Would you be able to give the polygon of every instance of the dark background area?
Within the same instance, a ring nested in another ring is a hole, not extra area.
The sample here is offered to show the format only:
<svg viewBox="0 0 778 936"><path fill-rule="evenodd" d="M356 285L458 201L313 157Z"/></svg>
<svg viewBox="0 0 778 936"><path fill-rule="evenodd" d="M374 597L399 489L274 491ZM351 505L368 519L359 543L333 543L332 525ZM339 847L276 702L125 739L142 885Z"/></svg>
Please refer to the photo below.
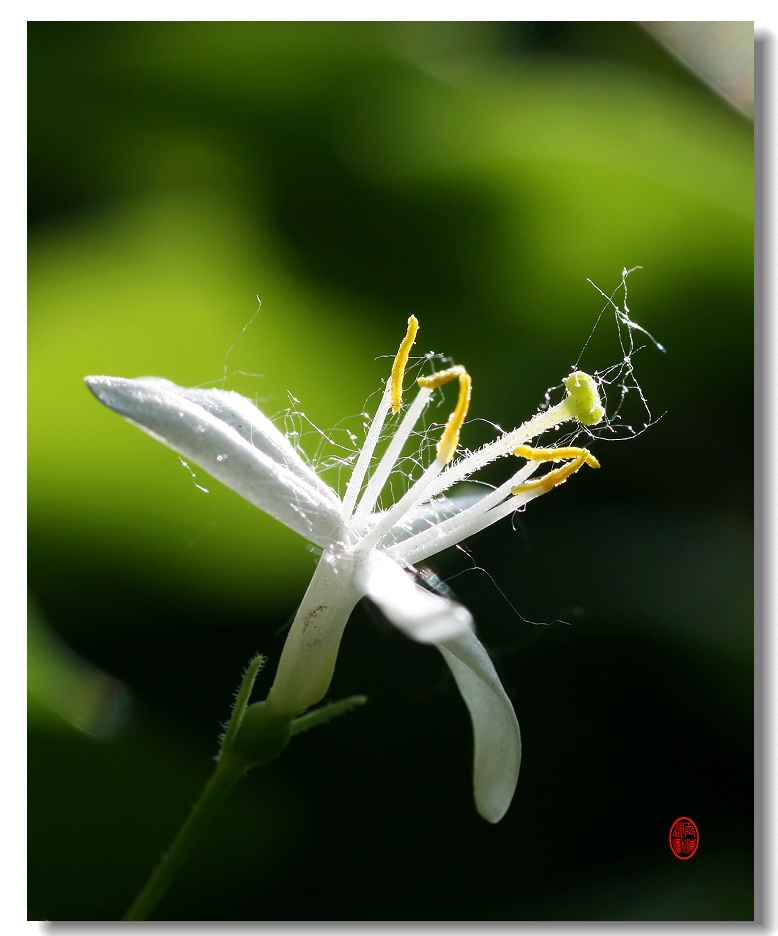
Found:
<svg viewBox="0 0 778 936"><path fill-rule="evenodd" d="M37 920L118 919L203 788L242 668L257 650L272 658L257 688L262 694L315 561L304 542L199 472L196 486L175 455L99 406L81 384L85 374L160 375L187 386L226 380L272 415L300 406L301 447L314 459L332 457L317 426L342 443L381 383L411 312L422 322L416 350L443 352L467 366L474 380L472 417L511 427L526 419L575 364L605 302L585 279L611 294L628 266L630 315L665 345L663 354L645 340L633 366L656 423L628 441L593 443L603 470L580 475L526 511L430 563L472 613L517 709L525 749L516 797L506 818L494 828L479 818L472 804L470 726L464 706L435 649L414 645L361 605L347 628L330 697L366 693L365 708L295 740L279 761L243 781L158 911L166 920L747 920L753 917L753 125L637 25L628 23L32 23L29 28L29 916ZM606 311L580 363L592 372L622 358L613 315ZM700 828L700 851L683 863L671 855L667 833L678 816L690 816ZM627 396L622 420L640 430L647 416L634 389ZM462 437L473 448L489 429L475 421Z"/></svg>

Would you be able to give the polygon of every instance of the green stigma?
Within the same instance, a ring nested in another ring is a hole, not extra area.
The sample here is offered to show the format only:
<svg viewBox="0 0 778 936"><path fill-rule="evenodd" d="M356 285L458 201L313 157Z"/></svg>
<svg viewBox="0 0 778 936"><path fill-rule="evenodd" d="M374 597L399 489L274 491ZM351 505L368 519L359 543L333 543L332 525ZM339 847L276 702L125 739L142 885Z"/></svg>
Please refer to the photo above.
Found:
<svg viewBox="0 0 778 936"><path fill-rule="evenodd" d="M594 378L582 371L575 371L565 379L564 383L569 395L567 401L571 407L574 417L584 425L589 426L599 423L605 415L605 410L600 397L597 383Z"/></svg>

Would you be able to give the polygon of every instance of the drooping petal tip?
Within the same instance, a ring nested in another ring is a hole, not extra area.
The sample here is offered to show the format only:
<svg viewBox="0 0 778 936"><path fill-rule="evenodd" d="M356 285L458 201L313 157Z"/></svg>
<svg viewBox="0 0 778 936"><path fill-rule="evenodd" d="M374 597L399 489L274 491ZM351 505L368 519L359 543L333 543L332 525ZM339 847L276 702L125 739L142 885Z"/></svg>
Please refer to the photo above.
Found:
<svg viewBox="0 0 778 936"><path fill-rule="evenodd" d="M497 823L503 818L511 803L517 784L521 759L521 739L519 725L512 705L483 646L472 632L438 647L450 669L471 716L474 738L474 792L477 810L482 817L492 823Z"/></svg>

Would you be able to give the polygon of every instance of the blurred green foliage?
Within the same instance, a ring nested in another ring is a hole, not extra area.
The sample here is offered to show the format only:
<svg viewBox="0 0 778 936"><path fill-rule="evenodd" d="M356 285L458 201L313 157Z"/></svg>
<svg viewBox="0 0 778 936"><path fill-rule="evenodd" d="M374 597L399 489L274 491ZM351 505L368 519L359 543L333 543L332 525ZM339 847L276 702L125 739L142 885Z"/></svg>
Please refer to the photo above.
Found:
<svg viewBox="0 0 778 936"><path fill-rule="evenodd" d="M631 315L668 348L663 355L647 343L633 363L657 423L628 443L594 446L604 470L583 476L436 566L471 610L516 703L526 748L516 801L500 827L486 827L470 804L470 725L434 651L411 645L359 609L346 634L332 698L364 691L371 701L361 712L294 742L281 761L247 781L159 911L165 919L750 919L753 915L753 564L752 557L753 339L753 127L630 23L31 23L29 29L29 582L34 605L30 660L30 916L39 919L111 919L120 916L199 791L243 665L256 650L277 659L287 623L312 571L312 558L297 537L197 471L194 480L176 456L96 404L81 382L85 374L160 375L187 386L225 381L295 428L311 458L337 457L360 426L411 312L422 322L416 350L445 352L474 374L473 417L509 427L526 418L578 360L604 302L585 278L610 293L628 266ZM613 316L606 313L580 362L591 371L621 359ZM697 820L703 844L692 862L677 862L667 848L668 827L681 814ZM639 430L645 415L633 390L624 411Z"/></svg>

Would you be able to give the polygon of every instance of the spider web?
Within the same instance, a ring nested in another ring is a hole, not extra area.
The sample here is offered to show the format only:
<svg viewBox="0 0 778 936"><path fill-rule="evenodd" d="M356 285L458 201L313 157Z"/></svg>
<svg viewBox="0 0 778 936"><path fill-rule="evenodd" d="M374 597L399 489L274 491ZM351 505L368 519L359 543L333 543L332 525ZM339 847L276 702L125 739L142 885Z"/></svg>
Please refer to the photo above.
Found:
<svg viewBox="0 0 778 936"><path fill-rule="evenodd" d="M636 355L651 344L662 353L667 349L632 318L628 304L628 276L643 267L622 268L621 282L609 296L589 278L587 282L606 300L574 366L578 370L580 363L608 312L612 312L621 356L618 362L603 369L594 371L606 408L606 416L601 424L585 431L594 438L619 439L633 438L643 432L662 417L653 417L646 397L635 373L634 360ZM628 423L625 411L628 398L638 400L637 413ZM621 305L615 300L621 296Z"/></svg>

